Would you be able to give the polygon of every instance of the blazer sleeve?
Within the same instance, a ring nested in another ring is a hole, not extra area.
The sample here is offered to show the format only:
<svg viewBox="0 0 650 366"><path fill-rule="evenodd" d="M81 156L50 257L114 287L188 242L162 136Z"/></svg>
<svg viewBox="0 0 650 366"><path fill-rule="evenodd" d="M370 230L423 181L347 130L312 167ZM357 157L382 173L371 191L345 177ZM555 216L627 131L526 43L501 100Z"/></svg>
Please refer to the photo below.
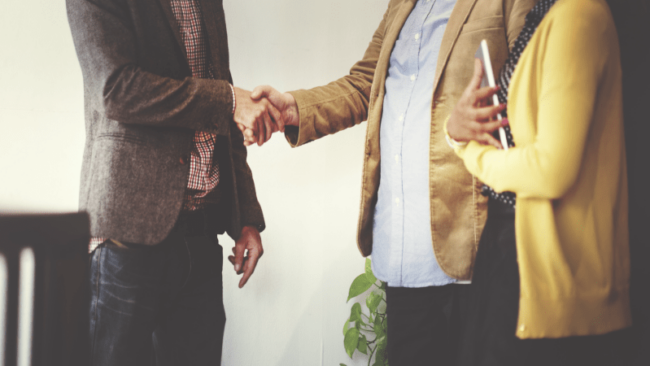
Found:
<svg viewBox="0 0 650 366"><path fill-rule="evenodd" d="M361 61L357 62L351 69L348 75L326 85L307 90L301 90L290 92L296 100L300 118L299 127L291 126L286 127L285 135L290 144L295 147L330 134L349 128L366 120L368 115L368 106L373 78L383 41L386 28L386 19L390 9L390 5L377 29L374 33L371 41Z"/></svg>
<svg viewBox="0 0 650 366"><path fill-rule="evenodd" d="M265 223L261 207L256 196L256 192L251 169L246 161L247 157L247 148L243 145L244 140L243 135L236 126L232 126L231 129L232 158L235 176L236 188L239 204L241 226L253 226L261 233L265 228ZM238 238L240 233L232 233L235 238Z"/></svg>
<svg viewBox="0 0 650 366"><path fill-rule="evenodd" d="M457 153L464 161L469 171L497 191L514 191L519 197L553 199L563 197L578 178L589 131L593 118L598 89L611 49L611 34L606 33L608 25L607 19L584 13L574 17L570 16L557 17L544 29L538 27L537 31L548 36L538 44L545 48L534 62L540 63L535 70L541 74L529 76L541 82L538 92L536 122L537 133L532 143L512 148L507 151L499 150L472 141L464 148L457 149ZM528 90L519 90L518 93L532 93Z"/></svg>
<svg viewBox="0 0 650 366"><path fill-rule="evenodd" d="M84 78L86 98L93 100L95 109L104 112L106 117L121 123L165 127L181 127L225 135L229 134L233 103L231 90L228 82L224 80L212 80L188 77L181 80L154 74L142 69L138 64L137 47L138 42L126 2L118 0L67 0L67 11L73 39Z"/></svg>

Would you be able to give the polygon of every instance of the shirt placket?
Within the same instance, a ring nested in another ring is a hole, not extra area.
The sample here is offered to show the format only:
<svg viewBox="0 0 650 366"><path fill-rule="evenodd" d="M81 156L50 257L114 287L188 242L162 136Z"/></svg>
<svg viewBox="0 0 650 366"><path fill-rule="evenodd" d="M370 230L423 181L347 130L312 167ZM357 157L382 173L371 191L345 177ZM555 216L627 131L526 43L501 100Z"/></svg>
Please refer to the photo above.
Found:
<svg viewBox="0 0 650 366"><path fill-rule="evenodd" d="M213 160L215 140L213 134L197 131L194 135L191 154L190 171L187 188L197 191L192 195L188 195L184 205L185 209L193 210L199 208L207 194L218 184L218 165ZM172 7L181 29L183 44L185 48L192 76L198 78L211 78L212 74L207 59L204 36L202 30L200 5L194 0L187 0L173 2Z"/></svg>
<svg viewBox="0 0 650 366"><path fill-rule="evenodd" d="M393 206L391 218L392 224L391 251L390 262L391 272L396 274L395 282L399 287L402 283L404 260L404 220L405 214L403 181L404 175L402 160L402 152L405 142L404 129L409 105L419 72L419 54L421 43L422 28L432 5L426 6L418 2L414 11L417 11L416 21L408 25L406 29L408 37L406 42L408 57L407 72L405 83L406 87L401 91L405 94L400 107L401 112L399 116L394 131L399 138L394 140L398 143L394 147L395 162L391 173L391 189L393 193Z"/></svg>

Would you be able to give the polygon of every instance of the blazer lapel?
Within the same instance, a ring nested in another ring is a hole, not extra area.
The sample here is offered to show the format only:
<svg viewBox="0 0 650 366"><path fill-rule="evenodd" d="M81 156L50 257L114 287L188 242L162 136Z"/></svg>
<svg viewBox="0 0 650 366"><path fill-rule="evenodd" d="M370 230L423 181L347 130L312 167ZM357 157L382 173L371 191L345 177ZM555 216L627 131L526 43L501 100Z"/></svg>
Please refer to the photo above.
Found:
<svg viewBox="0 0 650 366"><path fill-rule="evenodd" d="M158 0L161 5L173 32L175 38L177 42L179 47L183 53L184 59L187 59L186 51L181 38L180 31L179 27L171 8L171 4L170 0Z"/></svg>
<svg viewBox="0 0 650 366"><path fill-rule="evenodd" d="M208 0L199 0L203 15L203 21L210 50L210 55L213 67L217 73L217 68L229 69L229 58L227 40L227 32L225 26L225 15L220 1Z"/></svg>
<svg viewBox="0 0 650 366"><path fill-rule="evenodd" d="M458 0L452 12L445 30L441 44L434 80L434 84L433 89L435 94L442 73L445 68L451 52L460 33L462 27L474 6L477 0Z"/></svg>

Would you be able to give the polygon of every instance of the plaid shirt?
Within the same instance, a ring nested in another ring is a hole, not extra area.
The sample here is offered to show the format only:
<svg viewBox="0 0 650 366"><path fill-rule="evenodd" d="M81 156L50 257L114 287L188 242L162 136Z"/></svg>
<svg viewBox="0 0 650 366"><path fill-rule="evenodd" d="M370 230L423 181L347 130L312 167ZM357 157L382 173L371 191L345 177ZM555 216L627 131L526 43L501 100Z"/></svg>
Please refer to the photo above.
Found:
<svg viewBox="0 0 650 366"><path fill-rule="evenodd" d="M207 196L217 185L219 181L219 168L217 160L213 160L213 156L216 139L216 135L211 133L196 131L193 140L193 147L190 153L190 167L187 188L183 203L183 210L192 211L202 208L206 202ZM206 34L202 20L202 11L198 0L171 0L172 11L179 27L182 41L187 55L187 60L194 78L214 78L208 56L208 52ZM98 245L104 242L106 238L95 237L91 239L90 246L91 251Z"/></svg>
<svg viewBox="0 0 650 366"><path fill-rule="evenodd" d="M172 11L179 26L182 41L186 51L188 61L193 77L198 78L214 78L208 56L207 40L203 26L201 7L197 0L171 0ZM196 131L193 140L194 144L190 157L190 170L186 194L182 210L195 210L200 208L204 205L207 194L215 188L219 181L219 171L218 162L213 157L216 135L209 133Z"/></svg>

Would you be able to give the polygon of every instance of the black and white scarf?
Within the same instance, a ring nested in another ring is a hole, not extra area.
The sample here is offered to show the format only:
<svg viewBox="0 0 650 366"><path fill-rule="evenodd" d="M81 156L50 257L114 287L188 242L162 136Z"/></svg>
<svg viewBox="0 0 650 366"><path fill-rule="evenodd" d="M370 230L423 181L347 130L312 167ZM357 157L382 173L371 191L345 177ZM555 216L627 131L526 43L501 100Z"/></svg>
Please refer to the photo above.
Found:
<svg viewBox="0 0 650 366"><path fill-rule="evenodd" d="M500 103L507 103L508 89L510 81L520 57L533 35L538 26L544 17L557 0L540 0L531 10L526 16L524 25L521 32L515 42L514 46L500 71L496 83L499 87L497 94ZM512 192L507 192L497 193L490 187L485 184L482 188L482 194L496 200L511 206L515 208L516 202L516 194ZM509 126L504 127L507 141L509 147L514 147L515 145ZM507 111L503 110L502 117L507 118Z"/></svg>

